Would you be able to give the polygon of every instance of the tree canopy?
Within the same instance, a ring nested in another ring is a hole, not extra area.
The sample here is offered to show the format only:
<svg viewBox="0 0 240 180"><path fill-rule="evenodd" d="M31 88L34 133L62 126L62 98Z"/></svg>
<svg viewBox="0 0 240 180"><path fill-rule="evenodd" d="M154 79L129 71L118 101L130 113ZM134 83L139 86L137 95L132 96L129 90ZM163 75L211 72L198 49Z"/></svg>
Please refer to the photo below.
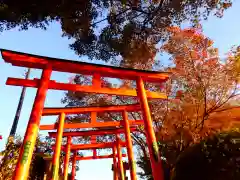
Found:
<svg viewBox="0 0 240 180"><path fill-rule="evenodd" d="M167 39L168 35L166 28L170 26L177 25L187 21L194 25L206 19L211 14L222 17L224 10L232 5L232 0L181 0L177 1L167 0L143 1L133 0L74 0L68 1L56 0L48 1L44 0L40 1L22 0L23 1L11 0L0 2L0 31L17 27L24 30L28 29L29 27L46 28L50 22L55 21L61 24L63 35L75 40L70 46L78 55L86 55L90 58L100 59L106 61L111 61L116 63L116 59L124 60L124 66L132 65L132 61L137 60L143 64L147 61L154 58L157 51L156 46L159 43Z"/></svg>
<svg viewBox="0 0 240 180"><path fill-rule="evenodd" d="M239 140L240 136L240 132L225 132L227 133L222 133L208 138L193 146L188 148L181 154L176 165L175 170L175 174L173 180L200 180L204 179L209 180L224 180L226 179L231 180L240 179L240 160L239 162L240 156L240 152L239 150L240 146L240 142Z"/></svg>
<svg viewBox="0 0 240 180"><path fill-rule="evenodd" d="M224 60L219 56L217 48L213 46L213 41L202 33L201 27L188 29L181 29L177 27L167 28L170 33L170 38L160 47L160 51L168 52L170 59L172 66L168 67L164 67L165 70L173 72L167 84L157 85L146 84L146 88L150 88L167 93L168 101L156 100L148 102L151 108L153 121L162 156L165 158L166 172L170 173L176 165L176 161L178 157L183 151L194 143L198 143L205 138L213 134L239 126L237 120L240 116L239 106L235 105L239 102L239 93L238 89L239 83L239 68L236 68L239 61L239 47L234 47ZM125 104L130 104L138 102L137 98L94 94L77 92L67 92L63 102L68 106L108 105ZM145 173L141 174L143 177L151 179L151 169L147 161L148 157L144 132L140 133L132 133L133 139L139 150L140 159L138 165L144 169ZM112 80L103 79L102 84L106 87L116 87L135 88L134 83L120 80L115 85ZM76 75L70 82L83 85L91 84L91 77ZM102 114L98 117L106 121L120 120L120 114ZM80 122L87 119L85 115L70 116L69 121ZM130 114L131 118L139 119L140 114Z"/></svg>
<svg viewBox="0 0 240 180"><path fill-rule="evenodd" d="M210 136L219 132L229 130L240 126L238 120L240 116L239 105L239 93L238 89L240 72L236 65L238 62L238 48L233 48L224 60L218 55L218 49L213 46L213 41L207 37L203 35L201 28L193 29L187 29L171 28L172 34L169 39L161 48L166 52L168 52L173 65L167 69L172 72L169 87L170 85L169 97L173 92L178 100L174 101L170 100L164 103L152 103L153 117L160 125L156 126L156 134L162 155L171 171L175 166L179 155L190 146ZM151 169L145 165L145 177L151 177ZM141 158L139 164L145 164Z"/></svg>

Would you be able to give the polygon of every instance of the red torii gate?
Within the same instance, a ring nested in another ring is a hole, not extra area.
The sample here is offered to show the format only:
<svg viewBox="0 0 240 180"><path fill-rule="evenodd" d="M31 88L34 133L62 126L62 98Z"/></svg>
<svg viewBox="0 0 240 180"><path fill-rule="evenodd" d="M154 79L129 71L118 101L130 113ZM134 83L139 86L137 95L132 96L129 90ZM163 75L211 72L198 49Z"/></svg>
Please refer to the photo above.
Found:
<svg viewBox="0 0 240 180"><path fill-rule="evenodd" d="M126 133L126 129L127 127L123 128L121 128L106 130L98 130L86 131L68 132L64 132L62 136L65 137L69 138L81 136L87 136L106 135L115 134ZM81 148L82 149L94 149L96 146L100 148L105 148L109 147L114 146L113 144L105 143L103 144L94 144L96 145L90 144L78 145L74 145L71 149ZM130 140L128 138L126 144L128 152L129 165L131 162L132 164L132 166L130 167L134 167L135 165L133 155L132 146L130 145L129 147L129 143L132 144L131 142L127 142ZM135 168L132 168L130 171L131 179L136 179L136 172ZM49 136L52 137L57 137L57 133L55 132L49 132ZM86 158L84 159L98 159L96 154L92 154L94 155ZM137 131L137 127L132 127L131 126L130 131ZM108 156L99 156L102 158L111 158ZM66 151L66 157L68 157L69 151ZM114 153L113 154L111 157L114 158ZM113 152L114 152L114 148L112 148ZM116 170L113 172L116 173ZM68 161L68 159L65 160ZM59 165L55 166L58 167L58 166Z"/></svg>
<svg viewBox="0 0 240 180"><path fill-rule="evenodd" d="M50 130L57 129L57 133L50 133L50 137L52 135L56 137L56 148L54 152L53 163L52 161L53 167L53 178L54 180L58 173L59 161L59 157L61 149L62 137L70 137L86 135L92 136L93 143L96 143L96 135L124 133L126 137L127 146L129 162L132 165L129 167L134 167L135 165L133 158L132 142L130 132L130 130L138 130L135 128L130 128L129 121L127 116L127 112L134 112L140 110L140 106L137 104L133 105L129 105L109 106L78 107L56 108L44 108L42 114L43 116L60 115L59 122L52 125L41 125L39 130ZM119 125L123 124L124 128L120 130L120 128L112 130L101 130L73 132L63 132L64 129L67 129L67 125L64 123L65 115L76 114L80 114L91 113L91 119L89 123L76 123L70 124L72 128L82 127L84 124L84 127L107 127L111 126L116 127L116 122L97 122L97 112L121 112L123 115L123 121L118 122ZM131 179L134 180L136 179L136 172L135 168L131 168ZM86 144L85 145L81 145L81 149L93 149L92 145ZM138 124L143 124L143 121L139 120L135 120L130 122ZM107 147L108 144L103 144L101 148ZM96 150L93 150L94 154L96 154ZM95 145L101 145L100 143ZM68 157L68 154L65 156Z"/></svg>
<svg viewBox="0 0 240 180"><path fill-rule="evenodd" d="M74 153L72 160L72 180L74 180L76 169L76 161L83 160L105 159L108 158L115 158L116 160L116 153L118 156L118 157L120 164L120 173L123 174L124 170L123 171L123 166L121 166L121 161L122 157L126 157L126 154L122 154L122 153L119 148L124 147L126 147L126 143L122 142L118 143L120 144L113 142L109 143L104 143L86 144L82 144L76 145L70 144L69 146L69 142L65 145L67 146L62 146L61 149L64 150L65 148L65 153L66 153L64 161L64 180L67 180L68 174L68 169L70 157L70 152L73 151ZM96 155L83 157L79 156L77 156L77 151L80 150L89 150L104 149L106 148L112 148L113 152L111 155L106 155L98 156ZM57 172L55 171L57 170L53 169L53 174ZM55 149L55 145L51 148ZM117 170L118 169L115 169L115 174ZM117 148L117 154L116 152L116 147ZM54 167L59 167L59 165ZM52 158L51 158L52 160L54 159ZM70 145L70 149L69 147Z"/></svg>
<svg viewBox="0 0 240 180"><path fill-rule="evenodd" d="M63 150L65 149L65 153L66 153L64 161L64 180L67 180L68 178L68 169L69 165L70 155L71 150L73 150L72 165L72 177L71 175L72 180L74 180L76 169L76 161L89 160L101 159L114 158L116 159L116 152L114 155L114 146L116 146L116 144L114 143L108 143L90 144L85 144L75 145L71 144L70 139L71 141L71 136L68 136L68 140L66 145L61 147L62 151ZM103 155L97 156L99 155L87 156L77 156L77 150L84 150L89 149L94 150L99 149L103 149L105 148L112 148L113 152L112 154L108 155ZM48 160L53 160L53 158L51 157L46 157L43 159ZM127 145L123 142L121 142L122 147L126 146ZM126 157L126 154L123 154L119 156L121 157ZM117 169L115 169L114 173L116 173ZM55 149L55 146L53 146L53 149ZM58 165L57 167L59 167Z"/></svg>
<svg viewBox="0 0 240 180"><path fill-rule="evenodd" d="M47 90L50 89L62 90L77 91L92 93L110 94L128 96L138 96L141 104L143 115L144 124L150 156L151 165L154 179L159 180L163 180L163 174L160 155L157 144L153 128L151 116L147 98L162 99L166 99L166 94L163 93L146 91L144 85L144 81L160 83L165 82L170 74L161 72L154 72L121 68L78 62L46 57L11 51L2 49L1 51L3 59L14 66L18 66L31 68L42 69L42 75L40 79L29 80L16 78L8 78L7 83L9 85L32 87L38 88L33 107L22 146L20 152L19 159L17 163L15 174L13 178L15 180L25 180L28 176L29 168L39 128L40 120L46 96ZM65 83L59 83L50 80L52 71L76 73L87 75L93 75L93 81L91 86L87 86ZM108 77L132 80L137 81L137 90L131 89L118 89L101 87L101 77Z"/></svg>

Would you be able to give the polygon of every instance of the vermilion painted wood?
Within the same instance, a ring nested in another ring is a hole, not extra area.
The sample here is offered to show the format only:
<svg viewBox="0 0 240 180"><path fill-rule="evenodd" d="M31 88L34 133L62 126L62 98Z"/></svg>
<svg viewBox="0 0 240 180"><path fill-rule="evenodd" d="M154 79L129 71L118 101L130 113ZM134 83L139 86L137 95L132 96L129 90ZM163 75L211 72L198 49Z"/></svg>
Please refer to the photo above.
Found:
<svg viewBox="0 0 240 180"><path fill-rule="evenodd" d="M83 136L100 135L107 135L114 134L116 133L121 134L125 132L124 128L113 128L115 129L103 130L98 130L82 131L66 132L63 133L63 137L70 137L68 136L73 137ZM48 133L50 137L54 137L55 138L57 133L55 132L50 132ZM132 132L136 131L139 129L136 127L131 127L130 130Z"/></svg>
<svg viewBox="0 0 240 180"><path fill-rule="evenodd" d="M76 163L77 159L76 161L77 153L77 151L75 151L73 152L72 165L72 169L71 176L71 180L75 180L76 172Z"/></svg>
<svg viewBox="0 0 240 180"><path fill-rule="evenodd" d="M92 111L91 114L91 123L97 123L97 112L96 111ZM105 110L105 112L106 112L106 111Z"/></svg>
<svg viewBox="0 0 240 180"><path fill-rule="evenodd" d="M92 135L90 138L91 145L92 144L96 144L97 143L97 139L96 135ZM93 149L93 156L96 157L97 155L97 150L95 149Z"/></svg>
<svg viewBox="0 0 240 180"><path fill-rule="evenodd" d="M108 94L112 95L131 96L136 97L137 95L137 93L135 89L111 88L99 87L101 88L96 88L92 86L85 86L73 84L65 83L59 83L54 81L50 81L49 84L49 89L58 90L72 91L76 91L90 93ZM29 80L30 79L12 78L8 78L6 84L8 85L21 86L37 88L39 83L39 79ZM148 98L153 99L167 99L167 97L165 93L155 92L146 91L147 95Z"/></svg>
<svg viewBox="0 0 240 180"><path fill-rule="evenodd" d="M128 115L126 111L125 110L122 114L124 123L125 127L124 125L125 133L125 137L127 145L126 148L127 146L128 161L130 168L130 172L131 180L137 180L137 176L136 171L134 158L133 145L131 135L131 130L128 120Z"/></svg>
<svg viewBox="0 0 240 180"><path fill-rule="evenodd" d="M118 180L125 180L124 168L122 158L122 149L121 151L122 145L120 144L122 144L118 134L116 136L116 145L117 151L118 161L118 165L119 167L118 168L120 172L119 171L120 179Z"/></svg>
<svg viewBox="0 0 240 180"><path fill-rule="evenodd" d="M60 116L59 121L59 125L57 130L57 134L55 147L52 163L52 175L51 180L56 180L58 179L59 165L60 159L59 161L61 150L62 138L64 122L65 118L65 113L61 113Z"/></svg>
<svg viewBox="0 0 240 180"><path fill-rule="evenodd" d="M81 157L77 157L77 160L82 160L80 161L85 160L89 160L102 159L106 159L113 158L113 154L109 155L95 156L97 157L91 156ZM122 154L122 157L126 157L126 154Z"/></svg>
<svg viewBox="0 0 240 180"><path fill-rule="evenodd" d="M88 144L81 144L77 145L73 144L71 146L71 150L85 150L92 149L90 150L95 149L102 149L111 148L113 147L115 143L113 142L106 142L108 143L104 143ZM126 145L126 143L122 141L119 142L120 145L125 147ZM65 148L65 146L62 146L61 149L64 150ZM52 146L53 151L55 148L55 146Z"/></svg>
<svg viewBox="0 0 240 180"><path fill-rule="evenodd" d="M123 127L123 121L118 121L116 122L105 122L91 123L65 123L64 125L64 129L69 129L86 128L96 128L111 127L115 127L113 128L119 127ZM49 125L40 125L40 130L55 130L57 128L57 124L53 124ZM133 126L134 125L143 125L144 122L141 120L129 120L129 124Z"/></svg>
<svg viewBox="0 0 240 180"><path fill-rule="evenodd" d="M80 156L77 156L76 159L77 161L88 160L104 159L106 159L114 158L114 155L112 154L108 155L104 155L93 157L95 156L82 156L84 157ZM52 157L44 157L44 160L48 160L48 161L52 160ZM122 154L122 157L127 157L127 155L126 154Z"/></svg>
<svg viewBox="0 0 240 180"><path fill-rule="evenodd" d="M114 180L118 180L118 170L117 167L118 169L117 164L118 164L117 161L117 154L116 150L117 152L116 145L112 148L113 156L113 178Z"/></svg>
<svg viewBox="0 0 240 180"><path fill-rule="evenodd" d="M80 62L60 59L41 56L34 55L30 54L7 50L1 49L2 56L5 61L6 62L10 63L15 66L19 66L39 69L43 69L46 65L50 65L53 67L53 71L55 71L75 73L91 75L95 74L99 74L103 77L109 77L125 79L136 80L140 75L145 81L154 82L158 82L165 81L169 78L169 73L165 72L158 72L139 70L129 69L110 66L99 65L95 64Z"/></svg>
<svg viewBox="0 0 240 180"><path fill-rule="evenodd" d="M28 123L23 142L23 144L21 147L19 157L16 166L15 174L13 176L13 180L26 180L28 177L32 156L35 146L37 135L39 130L39 126L41 118L42 111L44 107L44 104L46 96L50 78L51 76L52 70L50 66L49 66L44 69L42 73L41 80L39 83L39 87L35 98L33 106Z"/></svg>
<svg viewBox="0 0 240 180"><path fill-rule="evenodd" d="M92 86L96 88L102 87L101 86L101 75L96 73L93 74L92 82Z"/></svg>
<svg viewBox="0 0 240 180"><path fill-rule="evenodd" d="M71 142L72 138L71 137L67 137L67 143L65 147L65 151L64 166L64 180L68 180L68 176L69 162L70 158L71 146Z"/></svg>
<svg viewBox="0 0 240 180"><path fill-rule="evenodd" d="M15 78L8 78L7 84L12 85L32 87L38 88L39 93L41 88L41 95L43 98L39 98L35 101L33 111L31 115L28 128L24 140L24 145L21 149L14 179L19 180L25 180L28 174L29 167L34 145L35 145L36 135L39 126L40 118L42 111L42 107L47 89L74 91L105 94L129 96L139 96L142 108L147 139L154 179L163 180L163 175L161 167L161 161L159 155L155 155L158 151L156 147L155 137L151 123L151 116L147 99L149 98L162 99L166 99L166 94L162 93L146 91L144 87L144 81L161 83L166 81L169 75L168 73L152 72L137 70L118 68L107 66L86 63L69 61L65 60L34 55L6 50L1 50L3 59L7 62L12 63L12 65L40 69L45 69L51 67L52 71L68 72L87 75L93 75L92 86L84 86L66 83L59 83L45 79L40 80L36 79L32 80L26 80ZM110 77L123 79L136 80L137 82L137 91L134 89L116 89L101 87L100 77ZM107 122L101 123L93 122L91 123L65 124L63 128L82 128L118 126L123 126L122 122ZM25 153L25 145L30 145L30 150L26 156L22 154ZM109 148L107 144L101 145L98 144L95 148ZM84 145L84 148L95 149L90 145ZM24 158L27 159L25 164L20 164ZM133 121L133 124L142 124L142 122ZM56 129L56 124L50 126L51 129ZM43 129L50 128L47 126L43 126ZM118 151L120 150L120 145L118 142ZM120 164L122 163L121 158L119 158ZM121 179L124 179L124 175L122 175ZM78 144L75 148L79 148ZM118 156L122 153L118 152ZM45 84L42 85L43 80Z"/></svg>
<svg viewBox="0 0 240 180"><path fill-rule="evenodd" d="M91 121L90 119L91 123L96 123L97 121L97 112L91 112ZM97 143L97 136L95 135L91 135L91 142L92 144ZM95 148L93 151L93 156L96 157L97 155L97 151ZM97 77L97 79L98 81L100 77ZM98 85L97 83L96 87Z"/></svg>
<svg viewBox="0 0 240 180"><path fill-rule="evenodd" d="M152 119L147 97L144 85L143 79L140 76L137 81L137 89L139 96L138 95L141 104L143 117L144 121L144 126L146 134L147 143L149 151L149 155L152 169L153 177L154 180L163 180L164 178L162 166L161 157L159 153L158 145L156 139L155 133L153 127Z"/></svg>
<svg viewBox="0 0 240 180"><path fill-rule="evenodd" d="M72 114L87 113L92 112L90 113L96 112L94 113L101 112L118 112L125 111L132 112L141 110L141 108L139 104L134 104L132 105L123 105L111 106L107 106L83 107L71 107L57 108L59 107L51 108L44 108L43 111L42 116L57 115L60 113L64 112L66 114ZM92 118L95 118L96 120L96 115L98 114L93 115L92 113Z"/></svg>

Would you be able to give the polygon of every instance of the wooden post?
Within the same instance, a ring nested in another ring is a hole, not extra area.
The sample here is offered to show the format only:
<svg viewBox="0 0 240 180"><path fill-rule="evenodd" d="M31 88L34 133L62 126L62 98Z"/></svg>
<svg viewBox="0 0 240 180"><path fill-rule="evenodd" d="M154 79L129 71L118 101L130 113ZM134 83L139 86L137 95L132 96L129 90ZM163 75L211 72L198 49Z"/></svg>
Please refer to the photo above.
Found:
<svg viewBox="0 0 240 180"><path fill-rule="evenodd" d="M117 149L115 144L112 149L113 153L113 166L114 180L118 180L118 176L117 161L116 151Z"/></svg>
<svg viewBox="0 0 240 180"><path fill-rule="evenodd" d="M91 112L91 123L97 123L97 112ZM94 144L98 141L95 140L97 139L96 135L92 135L91 138L91 143ZM93 149L93 156L96 157L97 157L97 150L95 149Z"/></svg>
<svg viewBox="0 0 240 180"><path fill-rule="evenodd" d="M91 142L92 144L96 144L97 142L96 141L96 137L97 139L96 135L92 135L91 138ZM96 158L97 158L97 150L95 149L91 150L93 151L93 157Z"/></svg>
<svg viewBox="0 0 240 180"><path fill-rule="evenodd" d="M117 150L118 160L118 165L119 167L118 168L120 172L119 175L120 173L120 180L125 180L124 173L124 169L122 159L122 154L121 147L120 142L119 144L120 139L118 135L116 135Z"/></svg>
<svg viewBox="0 0 240 180"><path fill-rule="evenodd" d="M163 180L164 177L163 174L162 166L161 161L161 157L159 152L158 145L156 139L155 133L153 128L151 114L149 107L148 101L144 85L144 83L141 77L139 77L137 81L137 90L138 96L140 100L142 111L146 136L147 140L147 143L149 151L151 164L153 175L153 179L156 180Z"/></svg>
<svg viewBox="0 0 240 180"><path fill-rule="evenodd" d="M67 137L67 141L65 153L66 153L64 161L64 180L68 180L68 176L69 162L70 157L71 145L71 137Z"/></svg>
<svg viewBox="0 0 240 180"><path fill-rule="evenodd" d="M57 131L57 135L56 140L54 153L52 161L52 180L57 180L59 175L59 160L61 151L62 141L63 128L64 128L65 113L61 113L59 119L58 127Z"/></svg>
<svg viewBox="0 0 240 180"><path fill-rule="evenodd" d="M71 180L74 180L76 175L76 163L77 151L74 151L72 162L72 169Z"/></svg>
<svg viewBox="0 0 240 180"><path fill-rule="evenodd" d="M130 172L131 180L135 180L137 179L136 172L134 157L132 142L129 122L128 121L128 115L126 111L123 112L123 117L125 132L126 144L128 157L128 161L130 168Z"/></svg>
<svg viewBox="0 0 240 180"><path fill-rule="evenodd" d="M38 87L37 93L34 102L32 110L28 124L26 132L24 137L23 144L21 147L19 156L14 176L13 175L13 180L26 180L28 177L29 169L32 157L33 152L35 145L38 132L39 128L40 121L43 108L50 79L52 71L51 67L47 67L47 68L43 70L41 78Z"/></svg>

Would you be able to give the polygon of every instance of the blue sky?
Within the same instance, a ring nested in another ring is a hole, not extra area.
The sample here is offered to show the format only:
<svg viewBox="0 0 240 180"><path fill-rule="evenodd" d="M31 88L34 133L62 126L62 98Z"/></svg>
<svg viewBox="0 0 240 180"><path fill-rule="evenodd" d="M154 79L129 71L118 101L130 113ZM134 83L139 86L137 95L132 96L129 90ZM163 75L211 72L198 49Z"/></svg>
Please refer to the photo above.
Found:
<svg viewBox="0 0 240 180"><path fill-rule="evenodd" d="M2 48L47 56L71 59L75 59L79 61L89 61L86 57L79 57L67 47L71 42L69 39L61 37L61 30L59 24L54 23L50 25L47 31L36 29L30 29L27 31L22 31L20 32L14 29L0 33L0 48ZM0 133L3 137L3 140L0 140L0 151L4 148L7 136L8 136L15 113L21 90L21 87L7 86L5 84L7 77L22 77L25 69L11 66L10 64L6 64L0 57L0 112L1 116L0 125ZM236 20L240 17L240 1L235 1L233 7L226 11L223 18L219 19L212 17L206 22L203 25L205 35L211 38L215 43L214 45L219 48L221 54L225 53L234 45L240 45L240 21ZM93 161L85 161L80 163L80 170L77 174L77 179L87 179L92 180L96 179L101 180L112 180L112 175L111 168L112 160L97 160ZM28 88L26 94L26 96L17 132L18 134L23 135L28 121L36 90ZM49 91L46 100L45 106L63 106L60 101L64 93L63 91ZM69 74L58 73L54 73L51 79L66 82L70 76ZM49 124L54 122L56 118L43 118L40 124ZM36 70L31 72L31 77L40 77L40 72ZM98 60L93 63L100 63Z"/></svg>

